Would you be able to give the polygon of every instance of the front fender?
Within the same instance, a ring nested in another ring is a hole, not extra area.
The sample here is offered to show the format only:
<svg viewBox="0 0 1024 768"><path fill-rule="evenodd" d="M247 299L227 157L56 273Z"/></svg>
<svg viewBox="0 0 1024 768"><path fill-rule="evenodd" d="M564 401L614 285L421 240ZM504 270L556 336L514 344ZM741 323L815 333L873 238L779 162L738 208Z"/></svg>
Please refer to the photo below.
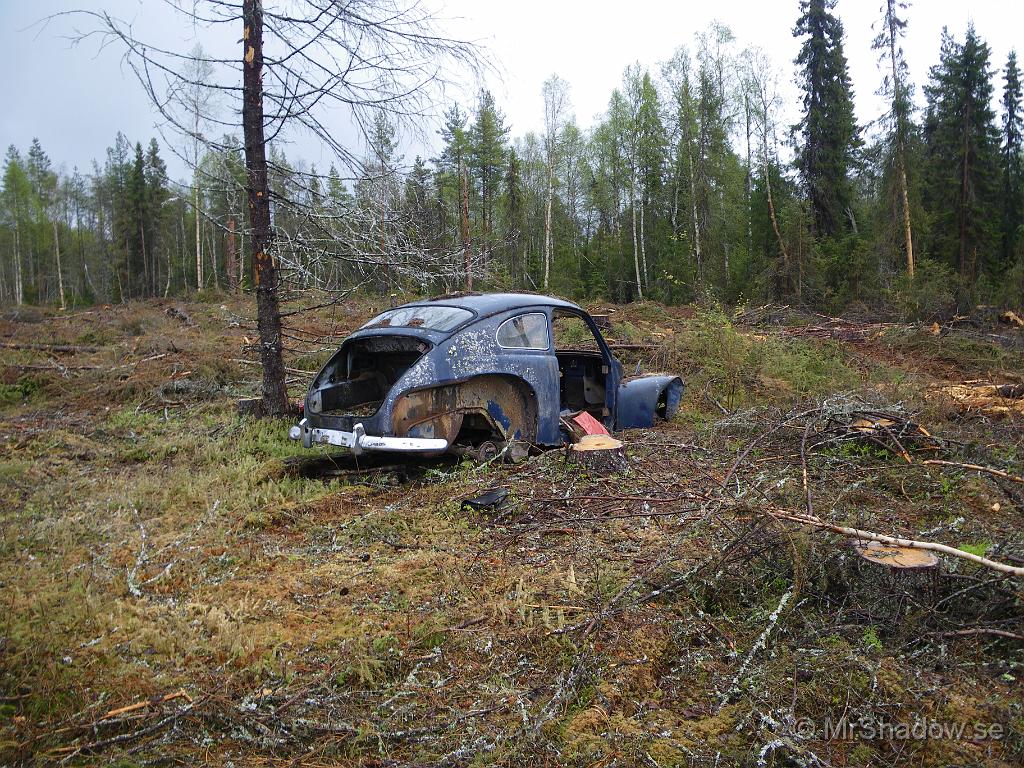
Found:
<svg viewBox="0 0 1024 768"><path fill-rule="evenodd" d="M678 410L685 385L680 377L669 375L649 375L627 379L621 383L618 392L616 411L616 429L645 428L653 426L656 418L671 419Z"/></svg>

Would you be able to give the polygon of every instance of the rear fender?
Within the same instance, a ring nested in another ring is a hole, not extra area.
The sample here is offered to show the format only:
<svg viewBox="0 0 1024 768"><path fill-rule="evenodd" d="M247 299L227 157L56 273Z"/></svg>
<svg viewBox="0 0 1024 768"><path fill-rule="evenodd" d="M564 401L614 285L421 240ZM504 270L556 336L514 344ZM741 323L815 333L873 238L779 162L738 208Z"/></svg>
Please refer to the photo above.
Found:
<svg viewBox="0 0 1024 768"><path fill-rule="evenodd" d="M532 442L536 439L537 415L536 398L530 386L523 380L503 375L483 375L460 382L404 393L396 399L392 411L393 430L395 435L415 437L444 437L452 445L466 416L472 414L481 415L492 427L496 436L509 440L521 440Z"/></svg>
<svg viewBox="0 0 1024 768"><path fill-rule="evenodd" d="M616 411L616 429L647 428L652 427L657 419L670 420L678 410L684 388L683 380L677 376L667 375L651 375L630 378L623 381L619 388Z"/></svg>

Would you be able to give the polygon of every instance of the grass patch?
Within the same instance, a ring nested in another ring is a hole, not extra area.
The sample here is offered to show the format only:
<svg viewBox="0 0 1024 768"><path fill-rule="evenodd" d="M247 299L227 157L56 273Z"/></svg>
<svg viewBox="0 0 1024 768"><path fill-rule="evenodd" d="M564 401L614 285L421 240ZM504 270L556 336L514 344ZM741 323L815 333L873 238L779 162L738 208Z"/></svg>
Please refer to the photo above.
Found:
<svg viewBox="0 0 1024 768"><path fill-rule="evenodd" d="M676 334L671 361L687 374L688 390L692 393L708 392L731 410L760 401L781 402L851 388L859 384L862 380L847 364L840 345L832 343L818 344L798 339L787 339L771 335L758 335L740 332L720 309L703 309Z"/></svg>
<svg viewBox="0 0 1024 768"><path fill-rule="evenodd" d="M980 542L967 543L963 543L957 546L960 550L983 558L991 548L993 543L989 541L978 541Z"/></svg>

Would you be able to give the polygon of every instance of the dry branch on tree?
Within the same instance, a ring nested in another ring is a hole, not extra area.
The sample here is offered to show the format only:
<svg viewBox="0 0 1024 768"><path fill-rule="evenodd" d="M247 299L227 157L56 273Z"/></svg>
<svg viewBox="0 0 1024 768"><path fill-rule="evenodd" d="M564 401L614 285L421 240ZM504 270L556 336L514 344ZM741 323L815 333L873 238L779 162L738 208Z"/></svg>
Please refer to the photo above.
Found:
<svg viewBox="0 0 1024 768"><path fill-rule="evenodd" d="M276 241L269 177L268 144L301 130L309 133L331 150L344 168L361 168L359 153L331 128L339 112L350 117L365 137L374 118L383 115L397 124L418 129L417 122L431 115L440 90L452 82L450 73L457 68L475 75L486 63L477 45L439 33L433 13L418 2L357 0L341 4L326 0L307 0L286 6L265 6L261 0L191 2L168 0L184 22L225 30L227 37L241 36L238 57L206 55L200 48L185 54L138 38L131 24L102 11L78 10L49 17L70 16L87 19L94 28L75 34L77 43L96 37L102 46L116 44L169 129L192 142L217 150L234 149L207 137L199 128L205 122L229 131L243 128L249 226L242 234L248 248L255 282L265 413L283 415L287 409L280 304L290 272L283 270L282 244ZM383 241L375 258L355 257L365 266L391 265L396 257ZM202 106L215 94L229 118L202 116ZM275 196L274 205L293 214L303 211L301 202ZM265 40L274 54L264 52Z"/></svg>

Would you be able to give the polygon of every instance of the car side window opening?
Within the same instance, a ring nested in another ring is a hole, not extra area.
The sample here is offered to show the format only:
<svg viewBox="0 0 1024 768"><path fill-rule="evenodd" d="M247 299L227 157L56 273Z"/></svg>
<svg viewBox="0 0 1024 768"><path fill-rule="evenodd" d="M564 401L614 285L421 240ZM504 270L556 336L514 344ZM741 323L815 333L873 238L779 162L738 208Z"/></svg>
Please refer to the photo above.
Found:
<svg viewBox="0 0 1024 768"><path fill-rule="evenodd" d="M608 363L592 329L583 317L575 313L556 310L552 313L552 333L555 343L555 353L559 367L561 410L565 412L588 411L599 419L608 416L606 383L609 371Z"/></svg>
<svg viewBox="0 0 1024 768"><path fill-rule="evenodd" d="M547 350L549 344L547 318L544 313L530 313L511 318L500 325L496 334L496 339L501 348L522 349Z"/></svg>

